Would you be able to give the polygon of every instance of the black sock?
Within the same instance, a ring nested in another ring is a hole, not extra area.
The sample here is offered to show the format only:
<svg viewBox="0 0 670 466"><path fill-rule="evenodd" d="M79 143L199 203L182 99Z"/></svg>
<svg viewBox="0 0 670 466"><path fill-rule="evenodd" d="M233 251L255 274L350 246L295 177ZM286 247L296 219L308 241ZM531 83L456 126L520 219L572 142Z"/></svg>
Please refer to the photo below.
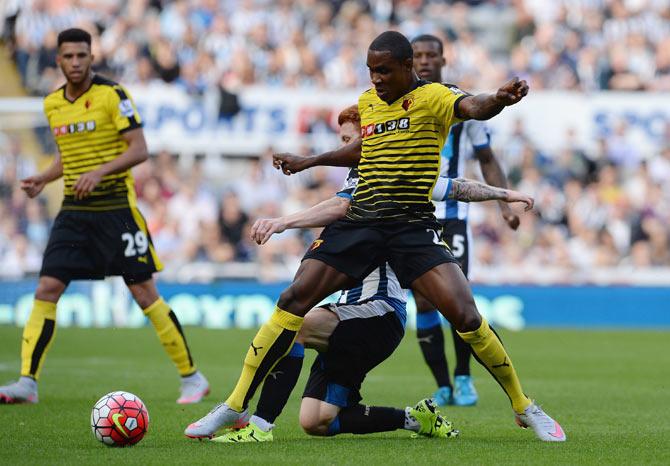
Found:
<svg viewBox="0 0 670 466"><path fill-rule="evenodd" d="M332 436L340 433L366 434L370 433L392 431L405 428L405 410L395 408L360 405L353 406L342 409L331 425L329 431Z"/></svg>
<svg viewBox="0 0 670 466"><path fill-rule="evenodd" d="M444 343L444 337L441 324L428 328L421 328L417 329L417 338L426 363L429 367L437 383L438 387L451 387L451 383L449 375L448 365L445 352Z"/></svg>
<svg viewBox="0 0 670 466"><path fill-rule="evenodd" d="M300 374L304 358L304 346L295 342L288 355L281 359L268 375L264 381L260 397L254 414L270 423L274 423L275 419L280 415L287 402L292 391L296 384Z"/></svg>
<svg viewBox="0 0 670 466"><path fill-rule="evenodd" d="M456 367L454 373L455 376L464 375L470 375L470 362L472 354L471 346L463 340L454 327L451 327L456 358Z"/></svg>

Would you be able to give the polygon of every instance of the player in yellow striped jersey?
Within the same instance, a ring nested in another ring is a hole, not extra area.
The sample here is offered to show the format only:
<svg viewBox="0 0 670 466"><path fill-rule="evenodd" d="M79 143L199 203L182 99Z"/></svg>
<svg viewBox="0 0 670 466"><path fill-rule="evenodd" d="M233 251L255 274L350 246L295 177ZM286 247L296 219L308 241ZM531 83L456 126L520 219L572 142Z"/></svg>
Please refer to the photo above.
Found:
<svg viewBox="0 0 670 466"><path fill-rule="evenodd" d="M177 403L192 403L200 401L209 391L208 381L195 367L184 335L176 315L159 295L152 274L162 269L144 219L137 208L131 168L147 159L148 155L140 117L131 98L122 86L92 73L91 35L82 29L69 29L59 33L57 62L66 78L66 84L45 98L44 111L59 151L51 166L42 173L22 180L22 189L31 197L37 196L48 182L64 177L64 201L53 226L45 252L32 311L24 328L21 352L21 378L16 382L0 387L0 403L34 403L38 401L37 382L45 357L55 335L57 303L71 280L98 279L113 275L122 276L135 300L152 323L162 344L181 375L181 394Z"/></svg>
<svg viewBox="0 0 670 466"><path fill-rule="evenodd" d="M222 427L230 427L248 419L248 404L256 389L268 373L289 350L308 310L336 290L349 288L352 282L362 279L381 263L388 262L403 287L415 289L434 304L472 348L475 355L500 385L510 401L518 424L533 429L539 438L546 441L564 441L566 437L559 424L545 413L525 395L510 358L499 339L476 308L470 287L455 259L441 237L441 227L433 214L432 193L439 176L440 152L451 125L465 119L489 119L522 99L529 92L525 81L511 80L493 94L467 95L436 83L419 80L413 70L413 50L408 40L400 33L388 31L375 38L368 49L367 62L373 87L359 97L362 138L340 149L310 158L303 158L289 154L276 154L273 162L287 174L317 165L359 166L359 182L346 218L329 224L305 255L292 284L280 295L275 312L254 338L245 358L242 373L235 388L224 404L219 405L204 417L188 426L184 434L191 437L209 437Z"/></svg>

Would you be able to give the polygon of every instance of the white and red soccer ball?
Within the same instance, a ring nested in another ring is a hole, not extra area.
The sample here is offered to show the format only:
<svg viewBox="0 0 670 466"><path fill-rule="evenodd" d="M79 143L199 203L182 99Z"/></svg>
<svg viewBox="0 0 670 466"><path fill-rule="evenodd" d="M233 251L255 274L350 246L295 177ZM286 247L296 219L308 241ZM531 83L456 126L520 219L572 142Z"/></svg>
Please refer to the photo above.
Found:
<svg viewBox="0 0 670 466"><path fill-rule="evenodd" d="M107 394L100 398L93 407L91 415L91 428L96 439L109 446L116 446L120 447L134 445L142 439L147 431L149 423L149 414L142 400L134 394L123 391L116 391Z"/></svg>

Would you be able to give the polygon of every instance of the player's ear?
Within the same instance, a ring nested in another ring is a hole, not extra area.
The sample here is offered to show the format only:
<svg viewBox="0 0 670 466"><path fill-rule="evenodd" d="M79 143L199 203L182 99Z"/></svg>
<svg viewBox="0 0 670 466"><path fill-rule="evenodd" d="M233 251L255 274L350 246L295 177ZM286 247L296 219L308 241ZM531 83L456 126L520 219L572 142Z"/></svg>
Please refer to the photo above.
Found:
<svg viewBox="0 0 670 466"><path fill-rule="evenodd" d="M413 69L413 57L409 57L404 60L402 64L404 69L411 72Z"/></svg>

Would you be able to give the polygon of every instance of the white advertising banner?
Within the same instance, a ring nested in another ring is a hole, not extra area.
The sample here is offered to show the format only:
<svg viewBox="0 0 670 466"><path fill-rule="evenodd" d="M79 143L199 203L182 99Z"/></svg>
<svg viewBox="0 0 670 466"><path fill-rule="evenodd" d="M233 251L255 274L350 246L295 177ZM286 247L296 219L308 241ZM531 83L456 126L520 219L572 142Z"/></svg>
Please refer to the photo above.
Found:
<svg viewBox="0 0 670 466"><path fill-rule="evenodd" d="M337 144L333 131L326 123L334 124L338 113L344 107L356 103L359 91L334 91L261 87L248 87L239 92L240 112L232 118L219 118L219 92L207 93L203 96L191 96L178 87L161 84L129 87L145 123L145 132L152 152L163 149L178 153L216 155L220 154L249 155L258 154L270 146L279 151L296 151L307 145L323 151ZM521 104L507 109L490 122L497 144L508 140L520 119L530 139L541 149L556 150L564 145L567 132L574 129L578 143L587 148L594 148L600 138L612 138L621 124L626 124L627 144L634 144L643 155L667 144L670 124L670 94L604 92L588 94L561 92L532 92ZM41 99L12 99L0 99L0 129L17 124L16 113L32 113L35 118L42 111Z"/></svg>

